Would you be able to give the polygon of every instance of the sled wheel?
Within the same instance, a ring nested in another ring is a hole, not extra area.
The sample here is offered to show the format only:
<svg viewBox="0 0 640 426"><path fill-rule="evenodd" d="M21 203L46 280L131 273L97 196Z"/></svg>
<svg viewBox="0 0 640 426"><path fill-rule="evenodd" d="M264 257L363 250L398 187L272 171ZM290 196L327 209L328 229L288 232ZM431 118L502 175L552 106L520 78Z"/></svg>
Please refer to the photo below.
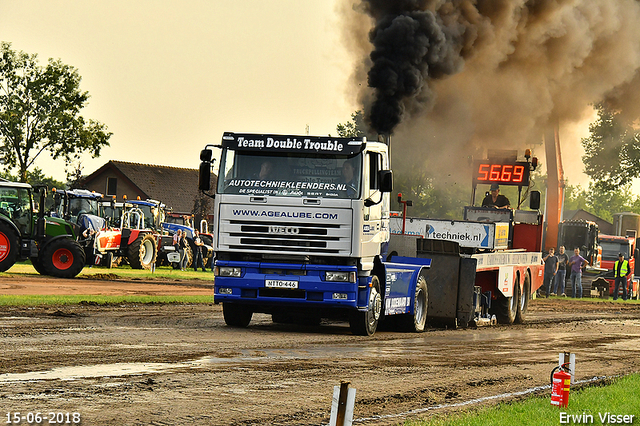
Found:
<svg viewBox="0 0 640 426"><path fill-rule="evenodd" d="M351 312L349 322L352 333L357 335L370 336L374 334L377 328L380 318L382 310L382 297L380 293L380 286L378 276L373 276L369 293L368 306L366 311L355 311Z"/></svg>
<svg viewBox="0 0 640 426"><path fill-rule="evenodd" d="M515 323L521 324L525 322L525 319L528 308L528 304L530 299L531 291L530 280L530 276L528 272L524 274L525 276L523 287L523 291L520 298L520 302L518 308L515 319Z"/></svg>
<svg viewBox="0 0 640 426"><path fill-rule="evenodd" d="M513 324L515 320L520 300L520 292L519 277L517 277L513 289L513 293L511 297L506 297L502 295L497 301L497 309L496 313L497 319L500 324Z"/></svg>

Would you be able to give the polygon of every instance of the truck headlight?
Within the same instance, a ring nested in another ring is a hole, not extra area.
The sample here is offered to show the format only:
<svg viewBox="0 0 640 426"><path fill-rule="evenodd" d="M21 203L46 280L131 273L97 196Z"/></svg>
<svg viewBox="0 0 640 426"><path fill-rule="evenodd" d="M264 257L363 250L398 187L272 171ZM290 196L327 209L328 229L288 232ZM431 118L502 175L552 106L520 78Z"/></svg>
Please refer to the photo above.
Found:
<svg viewBox="0 0 640 426"><path fill-rule="evenodd" d="M220 267L216 267L215 274L215 276L228 277L234 277L238 278L241 277L242 273L242 268L238 267L226 267L222 266Z"/></svg>
<svg viewBox="0 0 640 426"><path fill-rule="evenodd" d="M356 275L355 271L325 271L325 280L335 282L349 282L356 283Z"/></svg>

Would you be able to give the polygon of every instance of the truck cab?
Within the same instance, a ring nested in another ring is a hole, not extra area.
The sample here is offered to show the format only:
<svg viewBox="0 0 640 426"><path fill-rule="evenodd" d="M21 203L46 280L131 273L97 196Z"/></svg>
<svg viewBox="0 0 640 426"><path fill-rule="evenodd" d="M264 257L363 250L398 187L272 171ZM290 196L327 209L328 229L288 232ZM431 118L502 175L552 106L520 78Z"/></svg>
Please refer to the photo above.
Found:
<svg viewBox="0 0 640 426"><path fill-rule="evenodd" d="M389 194L392 182L387 145L377 142L369 142L364 138L343 138L225 133L222 139L218 183L215 193L214 241L216 282L215 299L222 303L226 321L229 325L247 326L253 312L271 313L277 320L285 310L289 317L316 309L319 317L331 313L361 312L365 316L371 314L372 305L378 305L374 314L379 316L382 299L380 291L381 260L385 255L389 239ZM201 155L201 190L209 170L212 151L205 149ZM372 279L378 283L372 297Z"/></svg>
<svg viewBox="0 0 640 426"><path fill-rule="evenodd" d="M625 259L628 260L630 273L627 277L627 286L633 283L637 258L639 254L636 245L636 240L635 236L620 236L600 234L599 241L602 248L602 256L601 267L608 270L604 275L609 284L609 294L613 294L615 290L615 282L614 267L615 263L618 259L618 254L622 253ZM622 293L622 287L618 290Z"/></svg>
<svg viewBox="0 0 640 426"><path fill-rule="evenodd" d="M220 252L220 260L250 257L257 260L274 259L320 262L329 257L342 264L355 265L361 261L364 270L371 270L381 244L388 240L389 194L380 191L380 171L388 169L387 146L381 143L370 143L363 139L341 140L329 138L278 140L277 136L257 139L248 135L225 134L216 199L217 222L215 249Z"/></svg>

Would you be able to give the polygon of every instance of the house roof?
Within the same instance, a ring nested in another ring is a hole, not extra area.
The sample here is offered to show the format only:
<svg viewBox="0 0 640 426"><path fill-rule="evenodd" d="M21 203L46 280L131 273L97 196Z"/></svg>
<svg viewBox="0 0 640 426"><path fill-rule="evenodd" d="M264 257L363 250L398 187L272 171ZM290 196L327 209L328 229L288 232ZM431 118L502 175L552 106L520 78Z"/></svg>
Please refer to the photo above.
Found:
<svg viewBox="0 0 640 426"><path fill-rule="evenodd" d="M148 198L161 201L178 213L189 213L193 211L195 200L199 193L198 186L198 176L200 172L196 169L192 169L127 162L111 160L84 179L85 184L109 169L127 180Z"/></svg>
<svg viewBox="0 0 640 426"><path fill-rule="evenodd" d="M589 212L582 209L576 210L565 210L562 217L566 220L583 219L592 221L598 224L600 232L607 234L613 232L613 224Z"/></svg>

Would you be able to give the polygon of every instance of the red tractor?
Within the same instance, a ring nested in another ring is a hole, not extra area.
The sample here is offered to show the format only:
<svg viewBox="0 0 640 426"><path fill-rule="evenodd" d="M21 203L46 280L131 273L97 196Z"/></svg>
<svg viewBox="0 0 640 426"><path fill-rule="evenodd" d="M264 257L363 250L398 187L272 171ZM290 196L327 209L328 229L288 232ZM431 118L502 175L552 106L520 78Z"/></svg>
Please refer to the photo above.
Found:
<svg viewBox="0 0 640 426"><path fill-rule="evenodd" d="M126 258L133 269L151 269L155 263L157 254L157 244L156 239L151 230L145 228L144 223L145 219L144 214L140 209L133 208L123 212L119 229L105 229L100 231L96 234L94 246L97 253L107 259L105 264L110 264L113 257L118 256Z"/></svg>

